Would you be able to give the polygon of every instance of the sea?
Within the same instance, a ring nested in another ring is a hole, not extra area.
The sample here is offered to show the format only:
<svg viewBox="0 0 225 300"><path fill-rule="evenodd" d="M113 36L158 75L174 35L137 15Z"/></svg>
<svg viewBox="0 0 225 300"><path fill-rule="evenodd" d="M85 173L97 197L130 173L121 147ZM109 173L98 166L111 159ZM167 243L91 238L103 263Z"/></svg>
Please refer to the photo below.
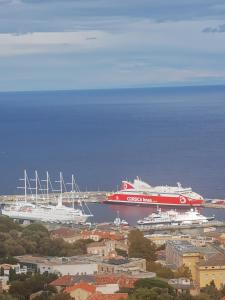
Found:
<svg viewBox="0 0 225 300"><path fill-rule="evenodd" d="M18 194L19 178L23 177L23 170L26 169L30 178L34 177L34 171L37 170L40 178L44 178L45 172L49 171L52 181L58 180L60 171L62 171L66 182L70 181L72 172L81 190L86 191L114 191L118 189L122 179L132 180L137 176L152 185L176 185L178 181L185 187L192 187L194 191L209 199L225 199L225 86L203 86L201 87L177 87L139 88L103 90L69 91L17 92L0 93L0 194ZM132 218L146 215L148 209L117 206L92 206L97 220L104 221L114 218L119 210L121 217ZM215 213L219 219L225 219L225 210L215 211L207 209L206 214Z"/></svg>

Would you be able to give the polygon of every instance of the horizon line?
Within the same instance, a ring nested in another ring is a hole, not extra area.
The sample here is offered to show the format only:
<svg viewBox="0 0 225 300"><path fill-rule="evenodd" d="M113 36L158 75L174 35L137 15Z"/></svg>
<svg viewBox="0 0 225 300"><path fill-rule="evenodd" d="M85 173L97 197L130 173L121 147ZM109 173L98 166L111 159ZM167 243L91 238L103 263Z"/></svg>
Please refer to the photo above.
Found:
<svg viewBox="0 0 225 300"><path fill-rule="evenodd" d="M24 90L10 90L0 91L0 94L9 93L27 93L56 92L79 92L92 91L103 91L124 90L129 90L136 89L134 90L151 89L157 89L184 88L191 88L212 87L225 87L225 84L220 83L222 84L196 84L176 85L163 85L147 86L127 87L116 87L96 88L81 88L55 89L44 89Z"/></svg>

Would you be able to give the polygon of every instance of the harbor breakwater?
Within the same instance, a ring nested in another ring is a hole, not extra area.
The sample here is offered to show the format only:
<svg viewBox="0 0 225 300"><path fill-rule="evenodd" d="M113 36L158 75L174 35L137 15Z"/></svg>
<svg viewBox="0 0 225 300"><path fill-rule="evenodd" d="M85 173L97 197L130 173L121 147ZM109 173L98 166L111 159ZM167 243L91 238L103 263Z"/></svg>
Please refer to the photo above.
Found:
<svg viewBox="0 0 225 300"><path fill-rule="evenodd" d="M85 202L94 203L100 203L104 200L106 199L106 195L110 192L104 191L88 191L90 192L85 191L87 192L82 192L76 193L75 197L71 192L67 192L63 193L62 198L63 196L63 202L67 203L78 202L83 199ZM32 195L27 195L27 201L34 202L43 203L47 203L51 202L52 204L57 203L57 200L59 196L60 198L60 194L56 193L49 193L48 195L44 194ZM11 204L16 201L24 201L26 196L22 195L0 195L0 204ZM221 209L225 209L225 204L220 204L212 203L214 199L210 199L205 202L202 206L206 208Z"/></svg>

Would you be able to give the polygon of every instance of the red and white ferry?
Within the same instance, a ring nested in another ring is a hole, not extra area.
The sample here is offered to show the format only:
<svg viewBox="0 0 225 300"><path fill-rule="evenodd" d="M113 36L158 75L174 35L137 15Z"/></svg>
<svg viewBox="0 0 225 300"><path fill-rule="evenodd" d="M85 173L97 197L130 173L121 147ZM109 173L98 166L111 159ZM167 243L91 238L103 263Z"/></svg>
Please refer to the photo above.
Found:
<svg viewBox="0 0 225 300"><path fill-rule="evenodd" d="M107 195L107 199L104 203L126 204L129 205L155 205L178 206L200 206L205 202L202 196L194 192L193 192L191 188L183 188L179 182L176 186L156 186L154 187L141 180L137 177L133 182L126 181L122 181L121 190Z"/></svg>

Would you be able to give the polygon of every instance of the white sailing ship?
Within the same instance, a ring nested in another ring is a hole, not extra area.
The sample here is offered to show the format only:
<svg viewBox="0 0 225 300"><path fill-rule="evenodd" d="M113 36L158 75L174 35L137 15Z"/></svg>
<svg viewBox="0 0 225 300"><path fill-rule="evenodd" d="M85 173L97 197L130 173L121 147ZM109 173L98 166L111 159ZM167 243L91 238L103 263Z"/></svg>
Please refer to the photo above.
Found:
<svg viewBox="0 0 225 300"><path fill-rule="evenodd" d="M24 178L20 179L24 182L24 187L18 187L24 189L24 201L16 201L16 203L12 205L4 207L2 210L2 214L14 219L45 222L67 224L76 224L85 223L88 218L93 216L85 201L80 197L80 192L78 187L75 181L74 175L72 175L72 180L70 184L72 188L70 193L67 193L72 203L72 207L68 207L63 204L63 195L66 190L66 186L63 177L62 172L60 172L60 180L55 182L60 184L60 190L53 190L51 180L48 172L46 172L46 180L39 180L37 171L35 171L35 179L29 180L26 170L24 172ZM43 204L39 203L42 199L46 202L50 202L50 187L51 189L51 196L57 203L57 205L48 204ZM31 187L30 181L35 181L35 187ZM78 208L75 208L75 198L79 204ZM42 188L41 181L45 181L45 188ZM33 194L32 190L35 190L35 195ZM36 201L32 204L31 200ZM60 192L56 194L55 192Z"/></svg>

